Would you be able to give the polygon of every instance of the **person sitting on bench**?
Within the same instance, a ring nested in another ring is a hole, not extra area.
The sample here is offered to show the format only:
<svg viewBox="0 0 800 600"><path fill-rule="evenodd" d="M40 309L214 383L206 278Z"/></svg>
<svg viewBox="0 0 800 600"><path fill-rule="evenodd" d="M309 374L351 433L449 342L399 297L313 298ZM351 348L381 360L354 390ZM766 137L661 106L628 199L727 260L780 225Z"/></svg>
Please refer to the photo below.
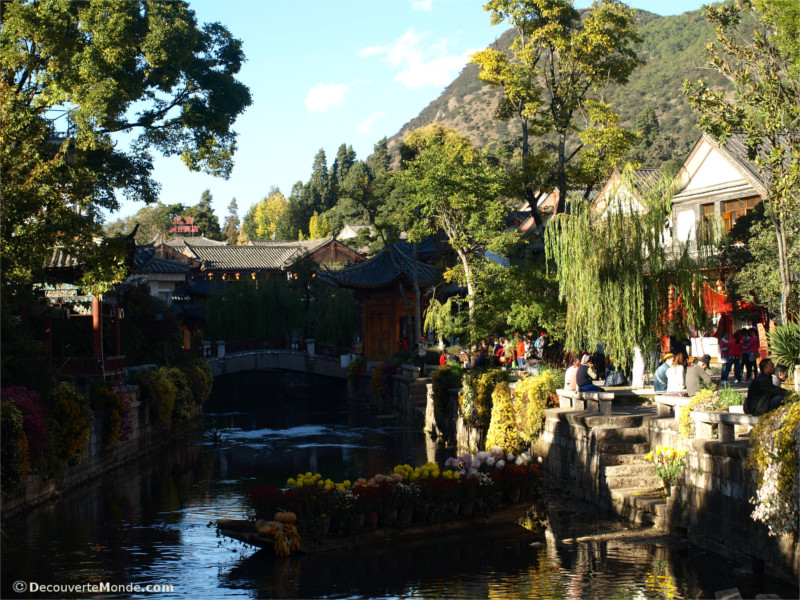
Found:
<svg viewBox="0 0 800 600"><path fill-rule="evenodd" d="M760 373L749 386L746 398L744 404L744 413L756 416L760 416L779 407L788 391L775 385L772 380L772 376L775 371L775 366L772 360L767 358L762 360L759 364Z"/></svg>
<svg viewBox="0 0 800 600"><path fill-rule="evenodd" d="M589 371L594 367L590 355L584 355L581 360L581 364L577 371L576 382L578 387L578 391L585 392L603 392L604 389L594 384Z"/></svg>

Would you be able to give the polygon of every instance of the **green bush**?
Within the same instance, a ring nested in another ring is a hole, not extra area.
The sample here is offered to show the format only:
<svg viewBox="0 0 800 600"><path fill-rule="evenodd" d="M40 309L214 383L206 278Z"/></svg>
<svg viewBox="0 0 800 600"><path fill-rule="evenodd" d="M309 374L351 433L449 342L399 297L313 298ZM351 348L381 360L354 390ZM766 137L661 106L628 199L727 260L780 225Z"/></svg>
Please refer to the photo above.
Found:
<svg viewBox="0 0 800 600"><path fill-rule="evenodd" d="M49 400L48 412L49 428L53 435L54 446L56 451L56 457L71 465L79 464L87 458L89 440L93 418L89 400L75 388L73 384L66 382L61 382L53 391Z"/></svg>
<svg viewBox="0 0 800 600"><path fill-rule="evenodd" d="M438 369L432 373L432 390L434 410L440 413L446 414L448 410L449 400L449 390L460 385L463 368L453 365L448 364Z"/></svg>
<svg viewBox="0 0 800 600"><path fill-rule="evenodd" d="M203 405L210 397L213 386L213 378L209 364L205 359L193 356L187 356L178 367L185 374L189 381L194 401L196 405Z"/></svg>
<svg viewBox="0 0 800 600"><path fill-rule="evenodd" d="M164 425L168 425L172 420L172 416L178 394L178 390L174 382L166 374L166 369L160 367L159 369L141 376L140 383L144 392L144 396L147 400L151 415L156 421Z"/></svg>
<svg viewBox="0 0 800 600"><path fill-rule="evenodd" d="M20 410L10 401L2 400L0 404L0 483L4 492L12 492L26 479L30 469L28 454L28 443L23 424L23 416Z"/></svg>
<svg viewBox="0 0 800 600"><path fill-rule="evenodd" d="M96 410L101 410L104 414L104 443L107 445L112 445L120 439L122 423L125 418L126 413L130 413L130 407L125 401L122 394L116 390L105 385L97 385L92 391L92 407Z"/></svg>
<svg viewBox="0 0 800 600"><path fill-rule="evenodd" d="M459 398L460 411L466 423L473 427L488 429L491 421L492 407L492 394L497 384L504 381L509 381L509 372L504 369L491 369L483 371L466 371L462 379L462 386Z"/></svg>

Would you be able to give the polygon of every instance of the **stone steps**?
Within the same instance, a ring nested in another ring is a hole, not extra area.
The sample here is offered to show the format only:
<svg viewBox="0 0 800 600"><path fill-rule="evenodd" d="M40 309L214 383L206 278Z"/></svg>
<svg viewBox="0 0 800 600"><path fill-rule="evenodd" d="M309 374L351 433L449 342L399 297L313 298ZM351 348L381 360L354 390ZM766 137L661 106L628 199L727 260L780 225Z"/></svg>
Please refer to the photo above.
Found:
<svg viewBox="0 0 800 600"><path fill-rule="evenodd" d="M620 516L636 523L645 524L651 524L659 528L665 528L667 523L667 509L665 497L662 490L651 487L633 487L631 488L620 488L611 490L611 510Z"/></svg>
<svg viewBox="0 0 800 600"><path fill-rule="evenodd" d="M622 454L646 454L649 450L649 442L598 442L598 450L603 454L621 455Z"/></svg>
<svg viewBox="0 0 800 600"><path fill-rule="evenodd" d="M642 426L644 422L644 418L640 415L592 415L581 417L587 426L595 430L600 429L638 428Z"/></svg>
<svg viewBox="0 0 800 600"><path fill-rule="evenodd" d="M651 464L643 459L644 454L606 454L600 456L600 465L603 466L634 464Z"/></svg>
<svg viewBox="0 0 800 600"><path fill-rule="evenodd" d="M606 477L655 477L654 469L651 463L642 460L638 462L632 462L620 464L606 464L601 466Z"/></svg>
<svg viewBox="0 0 800 600"><path fill-rule="evenodd" d="M620 476L610 476L606 475L605 480L607 487L612 490L617 489L627 489L632 488L649 489L653 489L661 487L661 480L653 474L652 468L650 473L639 476L634 475Z"/></svg>
<svg viewBox="0 0 800 600"><path fill-rule="evenodd" d="M598 442L609 443L615 443L619 442L626 443L644 443L648 441L646 433L641 428L604 428L600 429L594 428L595 438Z"/></svg>

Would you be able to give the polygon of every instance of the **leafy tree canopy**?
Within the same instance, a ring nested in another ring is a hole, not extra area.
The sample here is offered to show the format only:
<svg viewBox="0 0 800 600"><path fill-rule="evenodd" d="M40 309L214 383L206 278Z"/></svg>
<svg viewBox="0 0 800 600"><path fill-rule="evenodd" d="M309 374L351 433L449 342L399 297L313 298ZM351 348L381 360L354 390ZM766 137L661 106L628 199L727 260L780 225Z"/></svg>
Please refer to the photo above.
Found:
<svg viewBox="0 0 800 600"><path fill-rule="evenodd" d="M2 236L3 283L24 284L43 279L41 268L51 249L59 244L75 254L87 254L101 226L100 209L117 210L119 192L126 198L154 203L159 187L152 179L152 149L168 156L180 156L189 169L227 177L233 165L232 157L236 146L232 123L252 101L247 87L235 79L244 59L240 43L219 23L199 26L186 1L108 0L78 3L68 0L16 1L2 3L2 29L0 33L0 110L3 133L0 160L3 185Z"/></svg>

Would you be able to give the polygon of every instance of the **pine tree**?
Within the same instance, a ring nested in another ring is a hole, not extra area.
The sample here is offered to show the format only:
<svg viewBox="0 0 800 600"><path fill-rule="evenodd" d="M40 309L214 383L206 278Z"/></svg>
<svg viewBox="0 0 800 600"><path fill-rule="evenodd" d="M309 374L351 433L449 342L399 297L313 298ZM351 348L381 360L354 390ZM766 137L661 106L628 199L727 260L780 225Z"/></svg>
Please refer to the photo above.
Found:
<svg viewBox="0 0 800 600"><path fill-rule="evenodd" d="M237 241L240 224L238 213L237 199L234 196L228 206L228 216L226 216L222 230L222 235L229 244L235 244Z"/></svg>

